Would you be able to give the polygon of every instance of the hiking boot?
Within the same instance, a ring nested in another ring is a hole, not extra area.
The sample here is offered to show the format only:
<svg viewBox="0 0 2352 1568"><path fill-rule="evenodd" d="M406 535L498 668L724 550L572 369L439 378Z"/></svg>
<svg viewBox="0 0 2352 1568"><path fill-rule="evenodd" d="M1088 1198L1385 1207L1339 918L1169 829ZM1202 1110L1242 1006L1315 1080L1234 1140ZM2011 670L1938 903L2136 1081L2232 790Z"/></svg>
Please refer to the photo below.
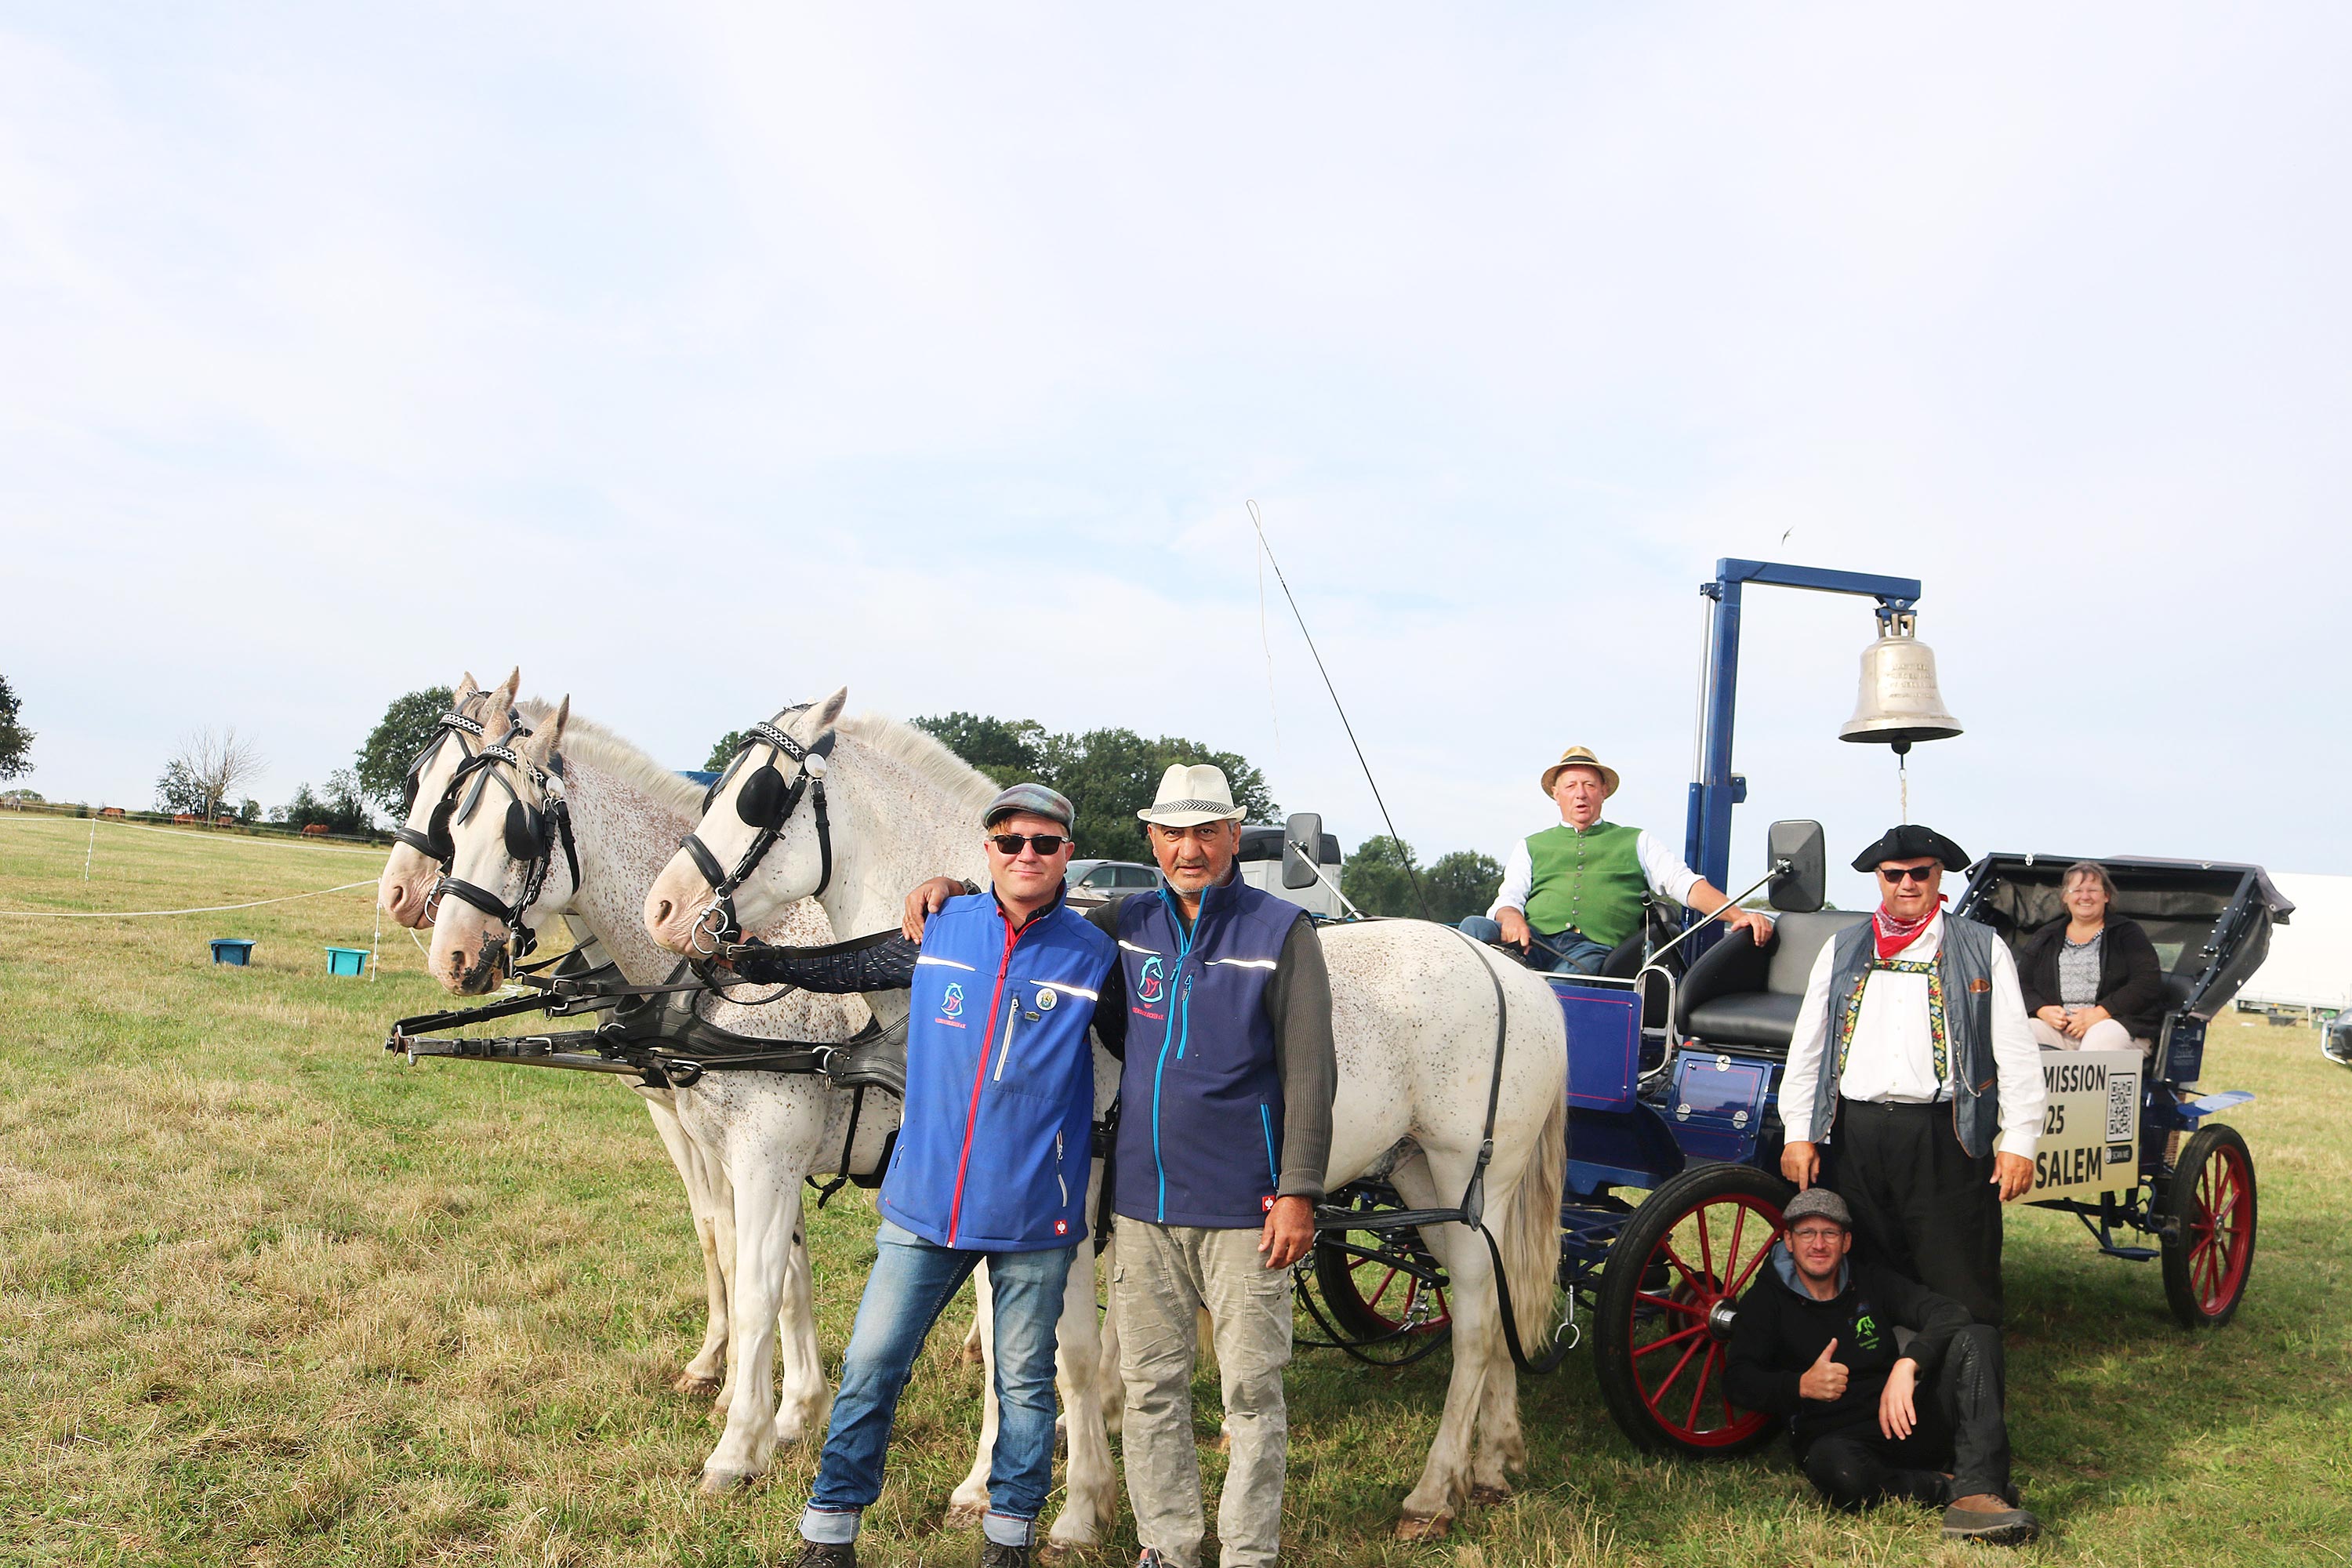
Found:
<svg viewBox="0 0 2352 1568"><path fill-rule="evenodd" d="M1928 1506L1942 1506L1948 1502L1951 1478L1948 1473L1923 1469L1897 1469L1890 1474L1885 1483L1887 1492L1894 1497L1913 1503Z"/></svg>
<svg viewBox="0 0 2352 1568"><path fill-rule="evenodd" d="M2020 1545L2034 1540L2041 1533L2041 1523L2034 1514L2011 1505L2006 1498L1980 1492L1955 1500L1944 1513L1942 1534L1948 1539L1963 1539L2000 1545Z"/></svg>
<svg viewBox="0 0 2352 1568"><path fill-rule="evenodd" d="M1029 1568L1032 1562L1031 1547L1026 1544L1013 1545L983 1540L978 1568Z"/></svg>
<svg viewBox="0 0 2352 1568"><path fill-rule="evenodd" d="M857 1568L857 1560L854 1542L836 1543L804 1542L801 1554L793 1561L792 1568Z"/></svg>

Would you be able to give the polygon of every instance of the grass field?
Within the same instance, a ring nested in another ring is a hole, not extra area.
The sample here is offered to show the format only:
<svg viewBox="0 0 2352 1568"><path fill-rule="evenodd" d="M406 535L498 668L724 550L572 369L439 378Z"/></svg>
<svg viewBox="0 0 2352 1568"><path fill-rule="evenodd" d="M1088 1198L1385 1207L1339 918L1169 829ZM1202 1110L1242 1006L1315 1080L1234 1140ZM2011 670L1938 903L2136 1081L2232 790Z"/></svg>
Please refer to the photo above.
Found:
<svg viewBox="0 0 2352 1568"><path fill-rule="evenodd" d="M769 1563L789 1556L814 1455L796 1448L750 1494L714 1504L695 1496L697 1467L715 1436L705 1407L667 1389L700 1334L702 1282L679 1189L635 1096L590 1077L444 1062L412 1068L379 1049L388 1019L442 1005L404 931L391 934L380 982L328 978L320 946L368 944L366 890L229 914L135 921L0 921L0 1563ZM2320 1060L2310 1034L2228 1016L2215 1026L2206 1082L2261 1095L2231 1115L2255 1152L2263 1222L2251 1297L2234 1326L2196 1337L2173 1325L2155 1268L2102 1259L2064 1216L2012 1210L2009 1232L2012 1427L2021 1484L2053 1533L2017 1560L2105 1565L2352 1563L2352 1075ZM1286 1560L1301 1563L1738 1564L1944 1563L1984 1554L1944 1547L1927 1513L1889 1510L1855 1521L1821 1514L1782 1454L1706 1466L1638 1458L1604 1415L1586 1356L1522 1388L1533 1465L1516 1501L1467 1513L1447 1542L1402 1547L1387 1531L1434 1428L1446 1361L1382 1373L1316 1351L1293 1365ZM0 818L0 909L161 909L262 898L371 877L381 858L334 849L100 828L91 880L81 881L87 824ZM868 1522L871 1562L968 1563L974 1538L937 1526L977 1427L979 1376L942 1332L904 1406L891 1487ZM838 1356L871 1249L872 1209L848 1194L812 1223L827 1355ZM211 967L205 938L257 937L251 970ZM1102 1561L1132 1561L1125 1517ZM1214 1432L1214 1384L1202 1381L1202 1430Z"/></svg>

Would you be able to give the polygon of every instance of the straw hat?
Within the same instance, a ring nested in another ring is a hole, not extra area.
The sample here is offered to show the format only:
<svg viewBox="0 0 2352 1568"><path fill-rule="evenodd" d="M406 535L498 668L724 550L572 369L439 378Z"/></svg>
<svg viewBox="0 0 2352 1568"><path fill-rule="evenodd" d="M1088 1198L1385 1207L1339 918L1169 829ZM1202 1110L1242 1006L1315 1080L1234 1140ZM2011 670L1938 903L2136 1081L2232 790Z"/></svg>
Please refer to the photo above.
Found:
<svg viewBox="0 0 2352 1568"><path fill-rule="evenodd" d="M1603 784L1605 798L1615 794L1620 785L1620 776L1616 771L1600 763L1589 747L1570 746L1561 755L1559 761L1544 771L1541 776L1541 789L1547 799L1551 797L1557 777L1563 769L1571 766L1590 767L1598 773Z"/></svg>
<svg viewBox="0 0 2352 1568"><path fill-rule="evenodd" d="M1171 764L1164 773L1152 805L1137 813L1141 821L1176 827L1222 820L1239 821L1247 814L1234 805L1227 777L1214 764Z"/></svg>

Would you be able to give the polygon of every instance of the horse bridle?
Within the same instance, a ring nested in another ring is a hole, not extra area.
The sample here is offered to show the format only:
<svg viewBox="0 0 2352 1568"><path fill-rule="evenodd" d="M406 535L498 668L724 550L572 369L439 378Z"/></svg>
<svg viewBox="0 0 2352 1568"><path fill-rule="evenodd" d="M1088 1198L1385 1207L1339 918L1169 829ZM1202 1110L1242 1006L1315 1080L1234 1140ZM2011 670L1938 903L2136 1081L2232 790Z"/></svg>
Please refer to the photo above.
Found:
<svg viewBox="0 0 2352 1568"><path fill-rule="evenodd" d="M540 895L551 868L556 846L560 841L574 890L580 887L580 867L566 799L561 788L562 759L551 759L551 773L503 742L485 744L457 769L434 816L445 826L467 821L482 801L493 779L510 797L503 826L503 844L510 858L524 868L524 884L511 906L493 892L452 876L455 846L428 899L428 914L447 893L508 926L512 959L519 963L534 950L537 937L522 918ZM533 783L546 805L543 809L527 803L513 782L497 768L501 763ZM462 804L452 805L468 775L478 775ZM531 732L519 724L508 732L507 742Z"/></svg>
<svg viewBox="0 0 2352 1568"><path fill-rule="evenodd" d="M831 729L807 748L772 721L752 724L721 773L706 791L701 812L706 818L714 801L755 748L766 747L769 757L745 779L735 798L738 818L759 831L731 871L724 870L713 852L690 830L680 839L680 847L714 890L712 900L697 920L689 941L697 954L706 958L714 955L719 943L739 939L741 931L732 897L778 840L804 793L811 796L821 859L821 875L812 896L821 896L829 885L834 865L824 775L836 736ZM793 781L787 786L776 763L786 757L799 764ZM805 710L805 704L786 710L782 717Z"/></svg>
<svg viewBox="0 0 2352 1568"><path fill-rule="evenodd" d="M477 690L457 708L439 716L432 738L412 760L403 781L402 825L394 830L394 838L446 869L455 851L448 838L446 809L436 808L425 833L411 827L405 820L413 812L424 773L439 749L453 737L468 762L477 753L467 739L487 741L485 726L464 710L485 702L492 694ZM520 715L510 707L508 714L510 729L520 725Z"/></svg>

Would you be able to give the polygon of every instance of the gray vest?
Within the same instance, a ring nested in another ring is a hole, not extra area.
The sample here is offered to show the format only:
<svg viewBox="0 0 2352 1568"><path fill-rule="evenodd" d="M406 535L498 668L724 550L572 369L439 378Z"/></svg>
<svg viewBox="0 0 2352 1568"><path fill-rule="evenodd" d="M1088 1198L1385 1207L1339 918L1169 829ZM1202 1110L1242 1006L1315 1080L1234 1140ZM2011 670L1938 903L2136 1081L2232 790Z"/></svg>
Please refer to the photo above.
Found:
<svg viewBox="0 0 2352 1568"><path fill-rule="evenodd" d="M2000 1127L1997 1068L1991 1047L1991 959L1995 932L1982 924L1946 913L1937 963L1943 995L1953 1084L1953 1125L1958 1141L1969 1154L1981 1159L1993 1150ZM1866 921L1834 936L1823 1056L1816 1086L1812 1124L1818 1141L1827 1142L1835 1114L1841 1076L1838 1040L1840 1022L1867 976L1874 952L1872 922Z"/></svg>

